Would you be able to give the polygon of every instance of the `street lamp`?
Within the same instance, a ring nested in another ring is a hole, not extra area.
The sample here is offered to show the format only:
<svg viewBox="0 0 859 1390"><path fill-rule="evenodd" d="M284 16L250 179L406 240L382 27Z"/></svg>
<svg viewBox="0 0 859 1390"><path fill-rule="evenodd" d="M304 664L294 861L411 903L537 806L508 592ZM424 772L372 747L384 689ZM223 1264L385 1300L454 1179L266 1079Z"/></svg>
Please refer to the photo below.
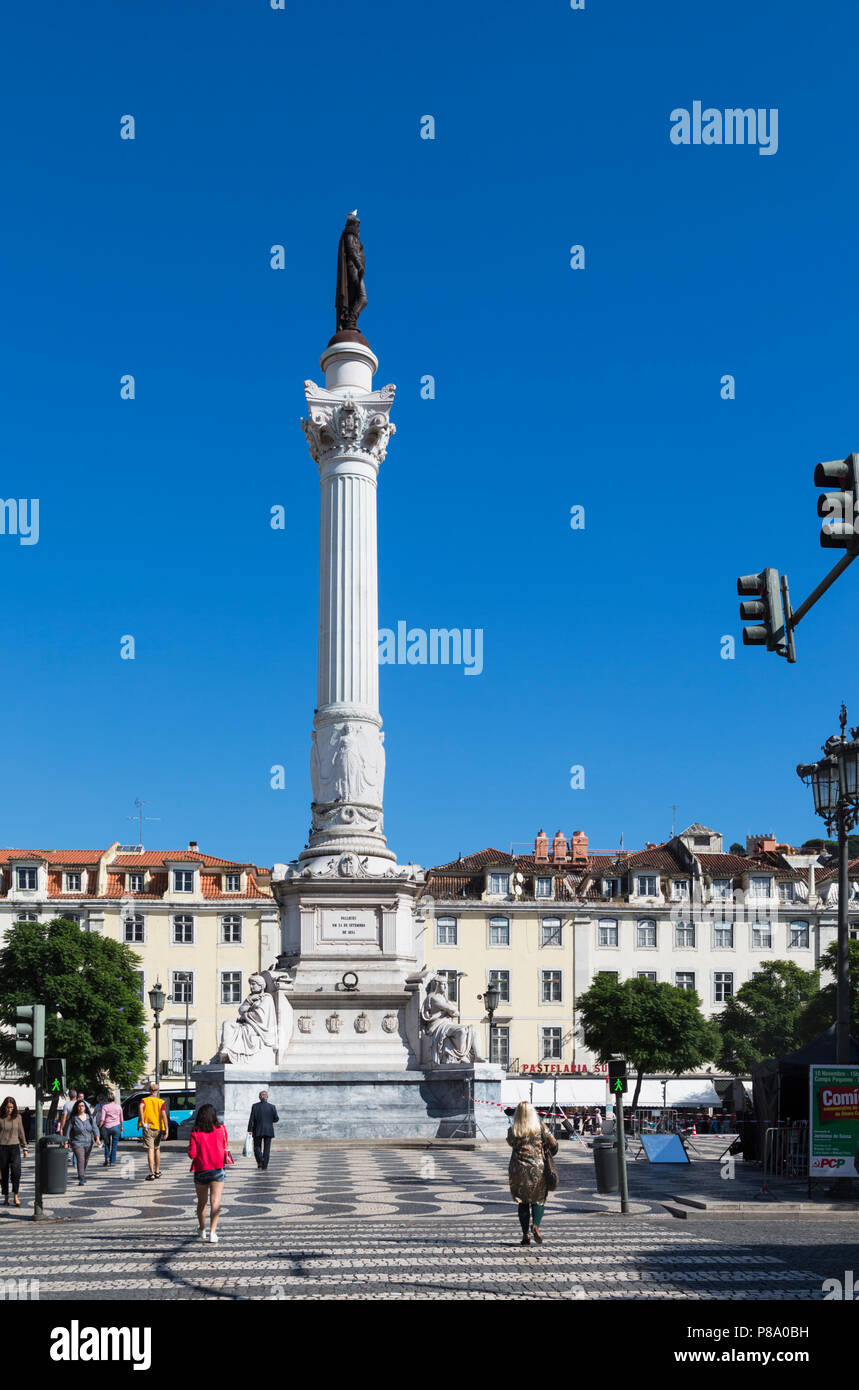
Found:
<svg viewBox="0 0 859 1390"><path fill-rule="evenodd" d="M482 999L484 1006L489 1017L489 1060L492 1061L493 1041L493 1024L494 1014L498 1007L500 1000L500 991L496 983L491 983L482 996L478 995L478 999Z"/></svg>
<svg viewBox="0 0 859 1390"><path fill-rule="evenodd" d="M822 749L824 757L816 763L797 766L797 774L804 783L812 787L816 814L820 815L830 832L836 828L838 837L838 917L836 995L836 1063L850 1064L850 1006L848 900L849 892L848 869L848 833L857 823L859 814L859 728L852 728L850 740L845 736L847 709L842 703L840 714L841 735L828 738Z"/></svg>
<svg viewBox="0 0 859 1390"><path fill-rule="evenodd" d="M156 1081L159 1081L159 1046L160 1014L165 1007L166 997L159 980L148 993L150 1006L154 1015L155 1041L155 1069Z"/></svg>

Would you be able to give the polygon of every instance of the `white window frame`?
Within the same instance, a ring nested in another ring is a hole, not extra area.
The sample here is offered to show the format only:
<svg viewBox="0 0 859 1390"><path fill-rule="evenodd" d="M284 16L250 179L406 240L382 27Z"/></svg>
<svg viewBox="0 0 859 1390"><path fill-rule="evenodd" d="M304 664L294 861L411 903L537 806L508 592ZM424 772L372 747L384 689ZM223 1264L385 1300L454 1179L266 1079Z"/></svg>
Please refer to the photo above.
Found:
<svg viewBox="0 0 859 1390"><path fill-rule="evenodd" d="M563 923L561 917L551 917L547 916L540 919L540 949L563 949ZM545 929L548 923L557 933L557 939L550 941L545 940Z"/></svg>
<svg viewBox="0 0 859 1390"><path fill-rule="evenodd" d="M122 917L122 938L123 944L130 945L146 945L146 921L145 914L138 912L134 912ZM140 938L134 937L129 937L127 933L128 929L127 923L130 917L134 926L140 925L142 928L142 935Z"/></svg>
<svg viewBox="0 0 859 1390"><path fill-rule="evenodd" d="M596 943L597 950L618 950L620 947L620 932L618 919L598 919L596 926L597 930ZM601 938L604 929L614 928L614 941L602 943Z"/></svg>
<svg viewBox="0 0 859 1390"><path fill-rule="evenodd" d="M716 922L713 927L713 950L735 950L735 941L734 922ZM719 940L720 934L728 934L728 941L724 942Z"/></svg>
<svg viewBox="0 0 859 1390"><path fill-rule="evenodd" d="M487 924L487 944L490 949L511 949L511 928L510 917L498 914L489 918ZM503 923L506 924L507 939L506 942L493 942L492 937L493 927L499 926Z"/></svg>
<svg viewBox="0 0 859 1390"><path fill-rule="evenodd" d="M33 922L39 922L39 916L38 912L30 911L21 911L16 916L16 923Z"/></svg>
<svg viewBox="0 0 859 1390"><path fill-rule="evenodd" d="M697 935L696 924L692 921L677 921L674 925L674 950L693 950L697 949ZM682 931L685 935L691 932L692 943L682 942L677 939Z"/></svg>
<svg viewBox="0 0 859 1390"><path fill-rule="evenodd" d="M195 873L194 869L179 869L175 868L171 870L173 877L173 893L194 893ZM178 886L177 880L181 875L183 879L190 877L191 883L190 888L182 887Z"/></svg>
<svg viewBox="0 0 859 1390"><path fill-rule="evenodd" d="M714 1004L722 1004L734 996L734 971L713 971L713 1000ZM729 993L725 993L725 979L729 979ZM719 993L720 988L722 992L721 997Z"/></svg>
<svg viewBox="0 0 859 1390"><path fill-rule="evenodd" d="M449 915L445 915L440 917L436 918L435 927L435 945L438 947L458 947L458 921L457 917ZM453 930L453 941L445 941L441 940L441 928L446 930L452 926Z"/></svg>
<svg viewBox="0 0 859 1390"><path fill-rule="evenodd" d="M770 875L750 875L749 880L749 898L754 901L769 901L773 896L773 877ZM760 891L763 884L765 891Z"/></svg>
<svg viewBox="0 0 859 1390"><path fill-rule="evenodd" d="M687 992L695 992L696 988L696 972L692 971L674 971L674 983L675 987L680 988ZM690 986L684 984L680 984L680 976L690 977L692 982Z"/></svg>
<svg viewBox="0 0 859 1390"><path fill-rule="evenodd" d="M490 1050L491 1054L490 1060L491 1061L507 1070L510 1064L510 1029L509 1025L494 1024L491 1030L492 1037ZM503 1041L504 1047L499 1046ZM495 1052L497 1056L491 1056Z"/></svg>
<svg viewBox="0 0 859 1390"><path fill-rule="evenodd" d="M15 875L16 891L21 892L34 892L38 891L38 866L15 866ZM34 881L32 887L22 884L20 880L22 875L33 875Z"/></svg>
<svg viewBox="0 0 859 1390"><path fill-rule="evenodd" d="M637 950L657 950L659 942L658 924L655 918L646 918L637 920L636 927L635 946ZM639 939L642 929L648 929L653 928L653 940L652 944L643 942Z"/></svg>
<svg viewBox="0 0 859 1390"><path fill-rule="evenodd" d="M788 950L806 950L810 948L811 939L810 924L807 919L796 919L788 923ZM805 939L803 944L796 943L793 938L796 928L804 928Z"/></svg>
<svg viewBox="0 0 859 1390"><path fill-rule="evenodd" d="M141 871L133 871L128 873L128 893L141 893L145 891L145 873Z"/></svg>
<svg viewBox="0 0 859 1390"><path fill-rule="evenodd" d="M511 1002L511 973L510 969L504 968L499 969L495 968L487 969L487 987L491 986L494 982L493 977L498 977L502 976L506 977L506 997L502 994L499 985L499 1004L502 1003L509 1005Z"/></svg>
<svg viewBox="0 0 859 1390"><path fill-rule="evenodd" d="M717 878L711 880L711 899L714 901L730 901L732 897L733 887L733 880L730 878Z"/></svg>
<svg viewBox="0 0 859 1390"><path fill-rule="evenodd" d="M196 974L195 970L179 969L171 969L171 984L170 993L172 997L170 1002L175 1006L184 1009L185 1001L176 999L176 975L182 975L190 977L191 991L191 997L188 1002L190 1007L195 1007L196 995Z"/></svg>
<svg viewBox="0 0 859 1390"><path fill-rule="evenodd" d="M553 889L554 879L552 875L535 875L535 898L540 900L553 899L554 895ZM549 886L546 892L546 885Z"/></svg>
<svg viewBox="0 0 859 1390"><path fill-rule="evenodd" d="M220 915L219 922L219 941L221 945L236 946L240 946L244 944L244 919L241 913L226 913ZM238 921L238 929L239 933L238 938L226 938L225 931L227 922L233 924Z"/></svg>
<svg viewBox="0 0 859 1390"><path fill-rule="evenodd" d="M556 1006L564 1002L564 973L562 969L548 968L542 968L540 972L540 1004L547 1006ZM557 982L559 993L557 998L546 999L545 994L547 977L551 977L552 987Z"/></svg>
<svg viewBox="0 0 859 1390"><path fill-rule="evenodd" d="M658 874L640 874L636 876L636 890L637 896L641 897L654 898L659 896L659 878ZM651 891L642 887L645 882L654 884L653 890Z"/></svg>
<svg viewBox="0 0 859 1390"><path fill-rule="evenodd" d="M604 878L602 882L602 896L607 899L613 899L621 897L621 882L620 878Z"/></svg>
<svg viewBox="0 0 859 1390"><path fill-rule="evenodd" d="M658 982L658 971L648 971L638 970L636 973L636 978L649 980L652 982Z"/></svg>
<svg viewBox="0 0 859 1390"><path fill-rule="evenodd" d="M769 951L773 950L774 942L773 925L771 920L750 922L750 949L754 951ZM761 944L755 940L756 934L763 932L768 933L769 939L767 944Z"/></svg>
<svg viewBox="0 0 859 1390"><path fill-rule="evenodd" d="M672 879L671 886L671 900L677 902L685 902L690 900L690 881L687 877L686 879Z"/></svg>
<svg viewBox="0 0 859 1390"><path fill-rule="evenodd" d="M224 874L225 889L224 891L230 893L241 893L241 881L242 877L241 873L231 873ZM230 880L237 880L236 887L230 887Z"/></svg>
<svg viewBox="0 0 859 1390"><path fill-rule="evenodd" d="M563 1061L563 1027L556 1025L543 1025L540 1029L540 1061ZM557 1053L553 1051L547 1051L547 1044L558 1047Z"/></svg>
<svg viewBox="0 0 859 1390"><path fill-rule="evenodd" d="M510 880L511 876L509 871L490 871L488 877L488 887L489 895L495 897L505 897L509 895L510 889ZM502 879L504 883L503 887L496 886Z"/></svg>
<svg viewBox="0 0 859 1390"><path fill-rule="evenodd" d="M175 946L181 946L196 945L196 915L187 913L175 913L171 915L171 944ZM176 940L176 923L181 920L185 925L190 919L192 936L190 940Z"/></svg>
<svg viewBox="0 0 859 1390"><path fill-rule="evenodd" d="M82 871L64 871L65 892L70 893L83 893L83 875ZM78 883L72 884L71 879L76 879Z"/></svg>
<svg viewBox="0 0 859 1390"><path fill-rule="evenodd" d="M219 973L219 1004L223 1007L227 1007L241 1002L242 998L242 970L221 970ZM238 976L238 991L235 999L225 999L224 994L226 977Z"/></svg>

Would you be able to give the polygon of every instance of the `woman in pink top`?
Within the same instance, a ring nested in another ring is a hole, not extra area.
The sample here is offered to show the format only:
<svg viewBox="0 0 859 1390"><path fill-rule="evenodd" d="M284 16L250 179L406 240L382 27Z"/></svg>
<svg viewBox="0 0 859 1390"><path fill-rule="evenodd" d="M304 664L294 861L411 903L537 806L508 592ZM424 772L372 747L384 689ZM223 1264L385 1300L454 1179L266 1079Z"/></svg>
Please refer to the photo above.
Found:
<svg viewBox="0 0 859 1390"><path fill-rule="evenodd" d="M211 1214L209 1239L211 1243L218 1243L217 1231L225 1171L225 1161L228 1150L228 1137L226 1127L219 1124L215 1108L210 1104L205 1104L196 1112L188 1149L197 1195L197 1215L201 1240L206 1240L205 1220L207 1201L210 1202Z"/></svg>
<svg viewBox="0 0 859 1390"><path fill-rule="evenodd" d="M106 1098L101 1105L98 1121L104 1143L104 1166L112 1166L116 1165L117 1146L121 1131L123 1120L122 1108L115 1100L112 1093L108 1093Z"/></svg>

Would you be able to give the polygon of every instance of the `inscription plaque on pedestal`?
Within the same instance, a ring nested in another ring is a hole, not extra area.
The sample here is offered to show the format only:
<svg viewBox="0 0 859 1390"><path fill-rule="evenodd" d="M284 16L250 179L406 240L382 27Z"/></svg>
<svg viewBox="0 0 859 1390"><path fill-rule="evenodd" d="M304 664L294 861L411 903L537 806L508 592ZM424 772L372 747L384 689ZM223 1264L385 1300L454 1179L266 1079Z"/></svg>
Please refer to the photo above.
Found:
<svg viewBox="0 0 859 1390"><path fill-rule="evenodd" d="M370 909L359 910L339 909L323 909L321 913L320 940L327 943L378 942L379 924L377 913Z"/></svg>

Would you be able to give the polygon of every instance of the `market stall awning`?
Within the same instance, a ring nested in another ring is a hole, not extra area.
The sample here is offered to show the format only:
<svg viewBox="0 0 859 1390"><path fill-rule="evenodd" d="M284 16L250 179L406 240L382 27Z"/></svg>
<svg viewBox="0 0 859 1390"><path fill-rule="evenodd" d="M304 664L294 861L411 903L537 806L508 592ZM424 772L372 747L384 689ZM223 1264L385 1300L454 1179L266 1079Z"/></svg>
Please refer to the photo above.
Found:
<svg viewBox="0 0 859 1390"><path fill-rule="evenodd" d="M666 1105L670 1108L687 1107L719 1107L722 1103L711 1081L706 1079L693 1080L669 1080L666 1084Z"/></svg>

